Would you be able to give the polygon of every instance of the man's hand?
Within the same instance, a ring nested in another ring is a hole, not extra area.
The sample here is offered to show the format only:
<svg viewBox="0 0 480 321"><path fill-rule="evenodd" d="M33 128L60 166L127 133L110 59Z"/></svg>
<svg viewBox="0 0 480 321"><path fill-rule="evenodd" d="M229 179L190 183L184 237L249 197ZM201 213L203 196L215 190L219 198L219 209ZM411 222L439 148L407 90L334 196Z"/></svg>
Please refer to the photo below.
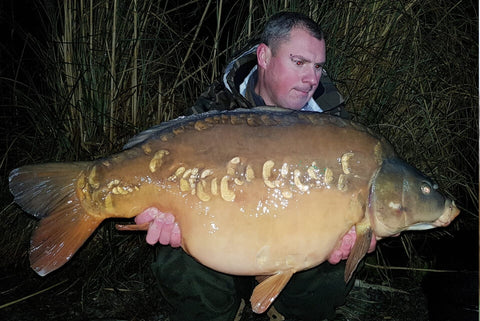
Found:
<svg viewBox="0 0 480 321"><path fill-rule="evenodd" d="M331 264L336 264L343 260L347 259L356 240L356 236L355 227L352 227L350 230L342 239L340 246L333 251L328 259ZM372 238L368 252L369 254L375 250L377 238L373 234Z"/></svg>
<svg viewBox="0 0 480 321"><path fill-rule="evenodd" d="M179 247L181 244L181 235L179 226L175 221L174 214L160 212L157 208L152 207L147 209L137 216L135 218L136 224L141 225L149 222L150 224L148 228L146 239L146 243L153 245L158 242L164 245L169 245L173 247Z"/></svg>

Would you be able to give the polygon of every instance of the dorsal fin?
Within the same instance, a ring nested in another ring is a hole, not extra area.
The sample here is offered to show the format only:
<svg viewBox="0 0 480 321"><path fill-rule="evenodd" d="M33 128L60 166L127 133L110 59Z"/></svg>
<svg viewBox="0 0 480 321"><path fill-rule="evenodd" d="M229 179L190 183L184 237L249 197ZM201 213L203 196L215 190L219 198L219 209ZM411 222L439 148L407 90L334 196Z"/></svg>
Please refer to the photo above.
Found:
<svg viewBox="0 0 480 321"><path fill-rule="evenodd" d="M143 143L148 140L170 132L174 129L212 116L231 116L243 114L276 115L296 114L298 111L278 107L268 106L261 106L249 109L238 108L233 110L222 110L224 111L212 110L204 113L185 116L181 116L175 119L156 125L141 132L132 138L124 145L123 149L128 149ZM319 113L313 112L315 114L321 115ZM309 112L301 112L305 114Z"/></svg>
<svg viewBox="0 0 480 321"><path fill-rule="evenodd" d="M251 301L252 309L255 313L262 313L266 311L291 278L295 271L292 269L284 271L281 271L267 278L255 287L250 300Z"/></svg>

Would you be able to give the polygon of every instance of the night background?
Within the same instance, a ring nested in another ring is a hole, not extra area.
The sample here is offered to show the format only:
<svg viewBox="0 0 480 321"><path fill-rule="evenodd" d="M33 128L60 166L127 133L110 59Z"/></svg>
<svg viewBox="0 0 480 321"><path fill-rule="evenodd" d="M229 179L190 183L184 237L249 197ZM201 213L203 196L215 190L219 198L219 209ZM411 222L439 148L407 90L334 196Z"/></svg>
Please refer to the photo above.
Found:
<svg viewBox="0 0 480 321"><path fill-rule="evenodd" d="M419 1L362 0L356 1L188 1L53 1L1 0L0 5L0 187L0 320L167 320L171 310L157 289L150 268L157 249L146 244L144 234L118 232L114 226L119 220L106 220L68 264L45 277L40 277L28 266L29 237L38 222L13 203L8 187L8 172L22 165L55 161L90 160L120 151L128 139L143 129L181 115L210 83L219 76L227 61L259 35L266 20L274 13L286 9L305 13L320 23L327 37L327 70L346 100L346 108L354 120L366 125L389 140L402 158L435 180L443 192L455 201L462 213L449 227L432 231L403 233L400 237L382 240L374 253L368 255L345 305L339 308L336 320L478 320L478 230L479 162L478 139L478 3L474 1L427 0ZM265 315L253 315L247 306L243 320L269 320Z"/></svg>

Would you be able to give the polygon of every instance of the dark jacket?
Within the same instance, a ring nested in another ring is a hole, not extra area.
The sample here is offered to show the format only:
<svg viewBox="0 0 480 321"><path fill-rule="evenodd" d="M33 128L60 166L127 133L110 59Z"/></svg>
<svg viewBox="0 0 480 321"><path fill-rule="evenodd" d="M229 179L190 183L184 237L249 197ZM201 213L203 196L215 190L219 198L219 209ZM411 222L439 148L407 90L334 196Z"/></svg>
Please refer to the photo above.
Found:
<svg viewBox="0 0 480 321"><path fill-rule="evenodd" d="M252 108L257 106L252 100L245 97L240 93L240 86L251 71L255 67L257 62L256 52L257 44L234 58L226 67L221 79L214 81L200 96L194 105L187 112L187 114L201 113L211 110L229 110L239 108ZM345 118L349 118L348 112L344 109L344 99L335 86L327 74L324 70L319 84L312 98L323 112Z"/></svg>

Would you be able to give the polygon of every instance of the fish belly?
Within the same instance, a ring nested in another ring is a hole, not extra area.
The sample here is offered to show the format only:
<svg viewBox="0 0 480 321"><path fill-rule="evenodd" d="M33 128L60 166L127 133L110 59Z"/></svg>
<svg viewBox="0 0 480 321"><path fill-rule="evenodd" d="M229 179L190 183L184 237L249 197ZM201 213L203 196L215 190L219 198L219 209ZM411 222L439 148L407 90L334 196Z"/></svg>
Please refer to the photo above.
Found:
<svg viewBox="0 0 480 321"><path fill-rule="evenodd" d="M109 162L117 164L104 177L104 186L115 180L120 182L117 186L129 186L132 192L112 195L105 210L110 215L129 217L137 215L145 208L155 205L162 211L174 214L182 232L182 247L203 264L219 271L231 274L251 275L268 274L292 267L298 270L306 269L324 261L344 234L364 216L369 180L378 165L375 152L379 143L375 138L350 126L340 127L330 124L322 126L311 124L290 124L286 126L265 126L253 127L247 124L234 124L229 123L199 128L183 128L175 134L148 140L141 145L123 152L131 156L120 155Z"/></svg>
<svg viewBox="0 0 480 321"><path fill-rule="evenodd" d="M182 232L184 236L183 245L187 252L205 265L222 272L241 275L268 275L282 270L293 269L297 271L307 269L325 261L338 242L354 223L355 218L363 216L362 209L354 197L350 200L343 195L323 191L297 197L297 201L286 204L274 204L272 200L268 200L269 195L251 195L258 201L257 206L245 204L240 207L234 205L223 207L224 211L219 215L212 213L210 208L204 208L200 211L190 211L185 224L180 220ZM315 198L315 202L310 201L309 197ZM323 203L322 207L317 205Z"/></svg>

